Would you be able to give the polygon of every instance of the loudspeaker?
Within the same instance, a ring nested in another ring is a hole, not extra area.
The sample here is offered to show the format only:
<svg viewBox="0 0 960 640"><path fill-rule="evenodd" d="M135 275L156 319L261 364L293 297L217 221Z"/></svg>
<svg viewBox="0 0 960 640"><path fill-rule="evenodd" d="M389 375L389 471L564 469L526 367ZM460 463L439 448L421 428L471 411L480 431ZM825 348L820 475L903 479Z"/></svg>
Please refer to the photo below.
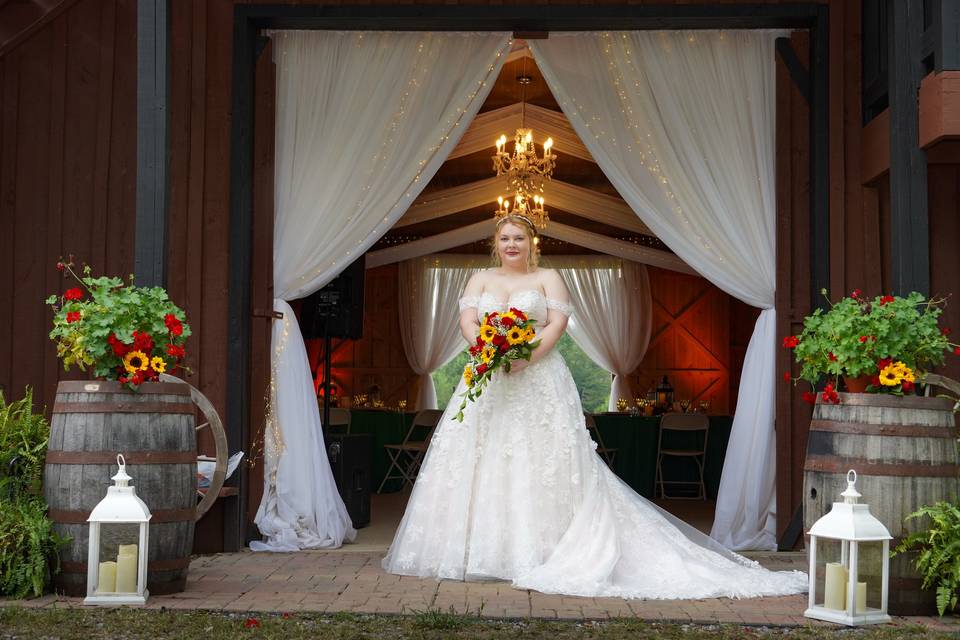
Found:
<svg viewBox="0 0 960 640"><path fill-rule="evenodd" d="M349 266L332 281L320 290L303 299L300 317L301 332L306 339L324 337L358 339L362 337L363 322L365 261L366 257L362 256Z"/></svg>
<svg viewBox="0 0 960 640"><path fill-rule="evenodd" d="M352 434L348 435L329 435L327 448L330 464L337 487L355 529L367 526L370 521L370 507L372 480L372 436L368 434Z"/></svg>

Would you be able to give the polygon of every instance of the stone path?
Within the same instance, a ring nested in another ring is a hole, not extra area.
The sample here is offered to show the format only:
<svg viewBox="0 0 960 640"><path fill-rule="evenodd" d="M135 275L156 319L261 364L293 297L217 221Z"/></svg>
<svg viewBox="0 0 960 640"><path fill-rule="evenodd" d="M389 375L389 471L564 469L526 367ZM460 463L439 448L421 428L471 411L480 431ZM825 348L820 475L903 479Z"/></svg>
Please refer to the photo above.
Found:
<svg viewBox="0 0 960 640"><path fill-rule="evenodd" d="M725 598L698 600L634 600L558 596L514 589L502 582L469 583L411 578L387 574L379 567L383 553L342 551L281 554L244 552L196 557L191 563L187 591L176 595L151 597L146 608L273 612L340 612L409 614L432 609L497 618L599 619L633 617L654 621L792 626L825 624L802 617L806 604L806 595L735 600ZM768 554L756 558L770 569L797 569L805 567L805 554ZM897 624L922 624L936 630L960 632L960 618L897 618ZM1 603L33 607L82 606L82 599L50 596L32 600Z"/></svg>

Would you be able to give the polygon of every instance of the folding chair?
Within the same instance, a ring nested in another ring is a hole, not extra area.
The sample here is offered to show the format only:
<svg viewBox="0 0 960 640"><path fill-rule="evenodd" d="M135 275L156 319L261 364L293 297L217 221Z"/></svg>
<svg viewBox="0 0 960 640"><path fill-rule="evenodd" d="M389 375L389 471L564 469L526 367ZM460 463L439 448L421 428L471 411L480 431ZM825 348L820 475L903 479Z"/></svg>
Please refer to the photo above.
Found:
<svg viewBox="0 0 960 640"><path fill-rule="evenodd" d="M596 452L600 455L609 468L613 470L614 461L618 449L614 448L607 448L603 442L598 428L593 415L588 413L584 413L585 424L591 436L597 444Z"/></svg>
<svg viewBox="0 0 960 640"><path fill-rule="evenodd" d="M350 435L351 415L349 409L331 407L329 410L329 421L324 430L329 433L345 434ZM321 419L323 414L322 401L320 408Z"/></svg>
<svg viewBox="0 0 960 640"><path fill-rule="evenodd" d="M414 484L434 430L443 414L442 410L421 410L414 417L411 425L402 443L398 444L386 444L384 447L390 459L390 465L376 493L381 493L385 484L390 480L403 480L402 489L407 483ZM397 475L392 475L395 469Z"/></svg>
<svg viewBox="0 0 960 640"><path fill-rule="evenodd" d="M655 487L662 498L706 499L704 472L709 426L709 419L707 415L694 413L669 413L662 416L659 431L656 476ZM664 478L662 464L665 457L673 457L691 459L697 464L699 480L668 480ZM667 496L664 488L666 484L675 485L695 485L699 492L694 496ZM665 434L669 448L664 448Z"/></svg>

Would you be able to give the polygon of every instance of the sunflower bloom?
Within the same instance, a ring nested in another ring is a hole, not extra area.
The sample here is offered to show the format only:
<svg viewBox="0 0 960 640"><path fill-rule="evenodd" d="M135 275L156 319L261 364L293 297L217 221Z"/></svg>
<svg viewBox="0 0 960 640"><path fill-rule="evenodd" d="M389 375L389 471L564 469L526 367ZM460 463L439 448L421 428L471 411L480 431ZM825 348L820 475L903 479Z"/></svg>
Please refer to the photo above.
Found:
<svg viewBox="0 0 960 640"><path fill-rule="evenodd" d="M903 379L895 365L892 364L885 367L880 373L879 377L881 385L886 386L896 386L900 384Z"/></svg>
<svg viewBox="0 0 960 640"><path fill-rule="evenodd" d="M536 333L532 327L528 327L524 332L524 342L532 342L535 337Z"/></svg>
<svg viewBox="0 0 960 640"><path fill-rule="evenodd" d="M472 367L468 364L464 369L463 374L463 378L465 382L468 386L473 386L473 381L474 373Z"/></svg>
<svg viewBox="0 0 960 640"><path fill-rule="evenodd" d="M149 358L143 351L135 350L126 354L123 359L123 363L126 371L132 374L138 371L144 371L148 369L149 365Z"/></svg>
<svg viewBox="0 0 960 640"><path fill-rule="evenodd" d="M896 369L897 373L903 381L915 382L915 376L913 371L904 363L900 361L898 361L890 365Z"/></svg>
<svg viewBox="0 0 960 640"><path fill-rule="evenodd" d="M483 324L480 328L479 334L482 340L487 343L491 342L494 337L497 333L495 328L488 324Z"/></svg>
<svg viewBox="0 0 960 640"><path fill-rule="evenodd" d="M517 327L513 327L507 332L506 337L507 340L510 345L515 345L524 342L524 331Z"/></svg>
<svg viewBox="0 0 960 640"><path fill-rule="evenodd" d="M159 356L155 356L150 361L150 366L155 372L160 373L164 373L166 369L166 363L164 359Z"/></svg>
<svg viewBox="0 0 960 640"><path fill-rule="evenodd" d="M483 363L489 363L493 359L497 351L495 347L489 346L485 346L479 355Z"/></svg>

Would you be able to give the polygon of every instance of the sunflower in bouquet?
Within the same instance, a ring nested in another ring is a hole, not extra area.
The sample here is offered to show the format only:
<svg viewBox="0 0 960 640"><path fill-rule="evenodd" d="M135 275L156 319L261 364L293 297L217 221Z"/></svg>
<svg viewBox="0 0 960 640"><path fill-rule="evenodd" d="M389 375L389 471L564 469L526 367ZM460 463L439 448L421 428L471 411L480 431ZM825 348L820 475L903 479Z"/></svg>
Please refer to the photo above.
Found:
<svg viewBox="0 0 960 640"><path fill-rule="evenodd" d="M494 312L486 314L481 322L476 342L468 348L470 359L463 371L463 378L467 388L455 419L462 422L464 418L463 412L469 401L474 401L479 397L495 371L502 368L509 373L512 361L521 359L529 361L533 351L540 343L536 340L535 321L518 309L512 307L505 313Z"/></svg>

